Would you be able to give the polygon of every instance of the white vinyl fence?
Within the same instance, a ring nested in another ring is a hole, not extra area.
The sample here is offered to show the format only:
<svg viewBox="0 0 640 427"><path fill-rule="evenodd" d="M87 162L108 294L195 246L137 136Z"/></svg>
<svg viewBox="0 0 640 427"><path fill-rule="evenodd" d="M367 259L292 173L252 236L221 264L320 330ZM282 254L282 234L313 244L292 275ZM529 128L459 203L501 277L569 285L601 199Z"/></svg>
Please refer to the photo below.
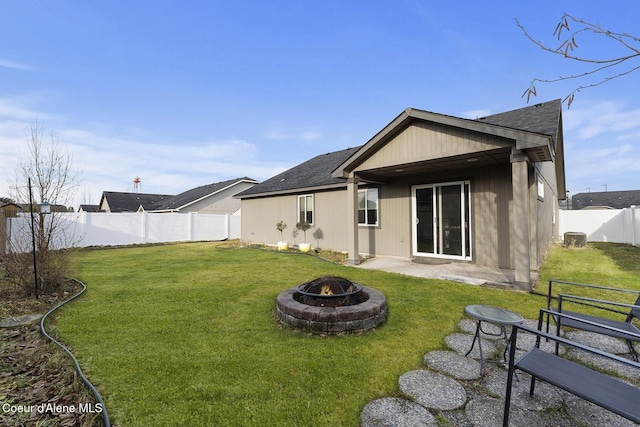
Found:
<svg viewBox="0 0 640 427"><path fill-rule="evenodd" d="M57 248L71 244L76 247L129 245L134 244L191 241L218 241L228 239L240 238L241 217L237 215L224 215L189 213L96 213L81 212L77 213L55 213L56 230L62 230L64 243L54 242L53 246ZM31 240L30 227L30 217L27 213L16 218L7 218L7 247L20 248L29 247L27 242Z"/></svg>
<svg viewBox="0 0 640 427"><path fill-rule="evenodd" d="M630 208L620 209L576 210L561 210L559 218L560 224L560 238L563 238L565 232L584 232L587 236L587 241L598 242L606 242L623 243L640 246L640 207L635 206Z"/></svg>

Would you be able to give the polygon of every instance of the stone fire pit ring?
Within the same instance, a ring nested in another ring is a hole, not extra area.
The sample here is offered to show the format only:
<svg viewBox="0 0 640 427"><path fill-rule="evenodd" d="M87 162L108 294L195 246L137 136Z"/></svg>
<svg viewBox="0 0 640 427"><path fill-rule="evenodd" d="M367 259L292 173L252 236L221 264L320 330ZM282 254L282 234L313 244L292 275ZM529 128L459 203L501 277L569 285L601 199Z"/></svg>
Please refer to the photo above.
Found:
<svg viewBox="0 0 640 427"><path fill-rule="evenodd" d="M387 317L387 309L386 298L380 291L361 285L364 301L354 305L333 307L311 306L298 301L299 297L298 286L290 288L280 293L277 298L277 317L282 324L291 326L296 329L318 334L358 333L372 330L385 322Z"/></svg>

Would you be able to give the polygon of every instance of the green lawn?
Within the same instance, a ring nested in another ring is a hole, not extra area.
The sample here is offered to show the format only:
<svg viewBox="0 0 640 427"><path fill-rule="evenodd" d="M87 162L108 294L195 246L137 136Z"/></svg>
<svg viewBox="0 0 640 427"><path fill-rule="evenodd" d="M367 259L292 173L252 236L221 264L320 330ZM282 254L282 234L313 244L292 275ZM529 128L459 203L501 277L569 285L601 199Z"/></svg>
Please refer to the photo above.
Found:
<svg viewBox="0 0 640 427"><path fill-rule="evenodd" d="M399 395L397 382L399 375L421 366L423 353L444 347L444 337L456 329L465 306L473 303L500 305L535 319L545 299L530 294L404 276L337 265L306 256L240 248L222 249L211 243L190 244L81 251L74 256L76 276L89 287L84 297L62 309L55 321L57 334L72 348L90 379L99 387L115 426L336 426L359 426L359 414L364 405L377 397ZM275 301L279 291L327 274L344 276L382 291L387 297L390 319L378 330L361 335L318 337L279 327L275 314ZM563 279L589 281L592 276L582 276L584 265L571 269L567 261L581 265L586 255L592 273L600 261L607 264L594 279L606 285L618 276L639 287L640 272L609 260L608 249L567 250L558 248L551 251L548 265L541 274L546 278L562 272Z"/></svg>

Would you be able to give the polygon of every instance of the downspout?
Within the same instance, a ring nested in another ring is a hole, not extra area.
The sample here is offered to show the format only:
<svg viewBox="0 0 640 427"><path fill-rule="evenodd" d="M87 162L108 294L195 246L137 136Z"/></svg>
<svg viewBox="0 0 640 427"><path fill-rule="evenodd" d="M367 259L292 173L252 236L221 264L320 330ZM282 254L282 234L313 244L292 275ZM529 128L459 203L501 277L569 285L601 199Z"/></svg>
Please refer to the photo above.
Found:
<svg viewBox="0 0 640 427"><path fill-rule="evenodd" d="M359 256L358 233L358 179L352 171L347 180L347 225L348 230L347 234L348 244L348 258L347 263L351 265L358 265L360 262Z"/></svg>

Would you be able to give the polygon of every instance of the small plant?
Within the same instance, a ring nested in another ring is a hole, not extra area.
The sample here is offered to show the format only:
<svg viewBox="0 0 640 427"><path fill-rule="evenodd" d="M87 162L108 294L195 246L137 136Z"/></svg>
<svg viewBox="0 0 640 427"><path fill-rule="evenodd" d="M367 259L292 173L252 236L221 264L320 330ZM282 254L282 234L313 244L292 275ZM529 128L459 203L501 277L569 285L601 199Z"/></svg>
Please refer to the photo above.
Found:
<svg viewBox="0 0 640 427"><path fill-rule="evenodd" d="M281 235L281 241L284 241L284 231L287 227L287 226L286 222L282 221L281 221L276 224L276 229L280 231Z"/></svg>
<svg viewBox="0 0 640 427"><path fill-rule="evenodd" d="M306 235L306 231L312 226L306 221L301 221L296 224L296 229L304 232L304 242L307 242Z"/></svg>

